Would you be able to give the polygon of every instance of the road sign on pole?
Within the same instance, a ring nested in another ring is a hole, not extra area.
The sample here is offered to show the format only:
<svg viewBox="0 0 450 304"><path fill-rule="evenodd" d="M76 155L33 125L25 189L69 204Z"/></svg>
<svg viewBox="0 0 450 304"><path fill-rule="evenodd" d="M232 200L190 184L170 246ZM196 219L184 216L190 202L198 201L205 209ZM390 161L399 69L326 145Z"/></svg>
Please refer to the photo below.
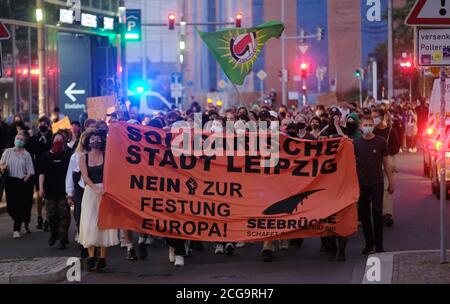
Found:
<svg viewBox="0 0 450 304"><path fill-rule="evenodd" d="M142 38L142 33L141 29L142 27L141 10L137 9L130 9L126 11L126 19L125 40L128 41L135 41L140 42Z"/></svg>
<svg viewBox="0 0 450 304"><path fill-rule="evenodd" d="M450 66L450 29L445 29L418 28L416 31L416 64L420 66L436 66L434 67Z"/></svg>
<svg viewBox="0 0 450 304"><path fill-rule="evenodd" d="M406 19L406 24L410 26L441 26L443 25L450 26L450 1L423 0L418 0L415 4L413 8L410 13Z"/></svg>
<svg viewBox="0 0 450 304"><path fill-rule="evenodd" d="M410 26L415 26L415 63L420 66L432 66L440 67L440 94L441 98L440 103L440 125L439 132L442 139L447 138L446 133L446 126L444 117L446 117L446 104L445 100L446 90L446 67L450 65L450 24L450 1L422 0L418 0L406 20L406 24ZM440 189L440 251L441 263L447 263L446 253L445 232L446 232L445 213L447 192L446 177L446 159L447 145L441 145L438 152L440 167L439 175ZM422 27L433 26L440 28L427 29Z"/></svg>
<svg viewBox="0 0 450 304"><path fill-rule="evenodd" d="M8 30L4 24L0 22L0 40L6 40L10 38L10 34ZM3 70L2 55L1 42L0 45L0 78L4 77L3 76Z"/></svg>
<svg viewBox="0 0 450 304"><path fill-rule="evenodd" d="M0 40L6 40L10 38L10 34L8 30L5 25L1 21L0 23Z"/></svg>
<svg viewBox="0 0 450 304"><path fill-rule="evenodd" d="M303 55L308 51L309 47L309 45L303 44L298 46L300 47L299 48L301 52Z"/></svg>

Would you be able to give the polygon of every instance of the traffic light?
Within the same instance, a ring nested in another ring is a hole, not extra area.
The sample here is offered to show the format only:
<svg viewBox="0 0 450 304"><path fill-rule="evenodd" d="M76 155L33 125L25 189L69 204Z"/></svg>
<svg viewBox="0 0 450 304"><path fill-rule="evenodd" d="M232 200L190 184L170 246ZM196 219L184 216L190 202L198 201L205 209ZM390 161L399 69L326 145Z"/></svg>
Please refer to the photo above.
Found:
<svg viewBox="0 0 450 304"><path fill-rule="evenodd" d="M306 79L309 76L310 72L310 65L307 63L304 62L300 64L301 73L301 77L302 79Z"/></svg>
<svg viewBox="0 0 450 304"><path fill-rule="evenodd" d="M409 58L403 58L400 64L402 71L403 74L406 75L410 75L412 74L414 70L414 66L412 60Z"/></svg>
<svg viewBox="0 0 450 304"><path fill-rule="evenodd" d="M322 41L324 37L324 29L323 29L319 27L317 31L317 39L318 41Z"/></svg>
<svg viewBox="0 0 450 304"><path fill-rule="evenodd" d="M360 80L364 80L364 69L361 68L356 70L354 75L356 78Z"/></svg>
<svg viewBox="0 0 450 304"><path fill-rule="evenodd" d="M306 95L307 93L307 86L305 85L302 86L302 91L303 95Z"/></svg>
<svg viewBox="0 0 450 304"><path fill-rule="evenodd" d="M235 27L237 28L241 28L242 26L242 17L243 17L241 13L237 13L235 17Z"/></svg>
<svg viewBox="0 0 450 304"><path fill-rule="evenodd" d="M169 26L169 30L174 30L175 26L175 22L176 18L175 14L171 13L172 14L169 14L168 18Z"/></svg>

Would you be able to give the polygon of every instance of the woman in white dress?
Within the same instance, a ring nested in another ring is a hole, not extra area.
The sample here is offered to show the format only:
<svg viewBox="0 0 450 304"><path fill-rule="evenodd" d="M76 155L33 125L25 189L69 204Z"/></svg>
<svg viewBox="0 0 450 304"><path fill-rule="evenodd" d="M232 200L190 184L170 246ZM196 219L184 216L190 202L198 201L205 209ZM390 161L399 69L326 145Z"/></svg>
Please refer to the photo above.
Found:
<svg viewBox="0 0 450 304"><path fill-rule="evenodd" d="M103 270L106 266L106 248L119 244L117 230L99 230L98 225L98 221L100 202L102 195L104 194L103 183L104 151L105 140L98 131L91 131L86 135L85 146L88 152L80 156L79 165L85 185L85 190L83 195L80 224L79 242L83 247L88 249L89 256L88 265L89 270ZM100 259L97 261L95 257L95 247L100 247Z"/></svg>

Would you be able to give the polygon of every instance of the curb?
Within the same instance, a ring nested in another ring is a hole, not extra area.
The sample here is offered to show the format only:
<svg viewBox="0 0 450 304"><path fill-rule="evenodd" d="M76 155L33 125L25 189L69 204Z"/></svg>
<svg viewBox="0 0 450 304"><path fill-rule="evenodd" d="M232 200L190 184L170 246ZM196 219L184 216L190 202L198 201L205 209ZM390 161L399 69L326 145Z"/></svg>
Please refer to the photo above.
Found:
<svg viewBox="0 0 450 304"><path fill-rule="evenodd" d="M362 284L392 284L393 273L394 263L394 256L399 254L420 253L432 253L439 252L439 250L414 250L410 251L405 251L389 252L373 254L369 256L366 262L366 266L362 280ZM368 264L369 258L378 258L380 262L380 267L381 277L379 281L369 281L367 277L368 271L370 271L374 264Z"/></svg>
<svg viewBox="0 0 450 304"><path fill-rule="evenodd" d="M8 260L0 261L0 284L44 284L57 283L63 281L66 277L68 267L66 264L68 257L61 258L46 258L24 259ZM38 269L40 265L42 269ZM21 269L22 267L27 269ZM7 270L2 270L2 268Z"/></svg>

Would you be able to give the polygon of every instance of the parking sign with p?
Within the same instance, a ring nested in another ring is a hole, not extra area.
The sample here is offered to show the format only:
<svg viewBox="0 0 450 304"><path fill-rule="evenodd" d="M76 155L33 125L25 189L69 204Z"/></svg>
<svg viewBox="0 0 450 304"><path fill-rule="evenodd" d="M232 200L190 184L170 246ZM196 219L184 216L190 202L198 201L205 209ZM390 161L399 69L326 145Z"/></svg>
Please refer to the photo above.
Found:
<svg viewBox="0 0 450 304"><path fill-rule="evenodd" d="M141 19L141 10L135 9L131 9L126 11L126 25L125 40L130 41L140 42L142 38L141 31L142 24Z"/></svg>

